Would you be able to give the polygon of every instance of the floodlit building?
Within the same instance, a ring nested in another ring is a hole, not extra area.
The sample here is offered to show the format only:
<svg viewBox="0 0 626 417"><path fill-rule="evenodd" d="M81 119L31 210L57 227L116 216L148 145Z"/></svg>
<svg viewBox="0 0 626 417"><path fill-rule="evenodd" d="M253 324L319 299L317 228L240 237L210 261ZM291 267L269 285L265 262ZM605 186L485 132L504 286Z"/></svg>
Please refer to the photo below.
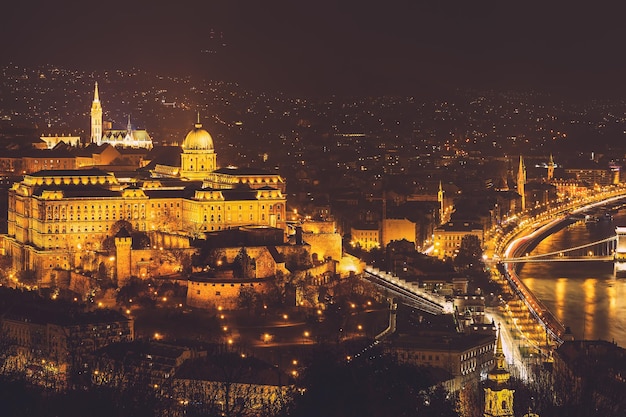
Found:
<svg viewBox="0 0 626 417"><path fill-rule="evenodd" d="M495 365L492 370L488 373L488 378L484 390L485 396L484 417L514 417L513 405L515 390L509 388L510 374L506 368L506 363L502 345L501 334L499 330L495 351Z"/></svg>
<svg viewBox="0 0 626 417"><path fill-rule="evenodd" d="M434 245L433 256L436 256L441 259L448 257L455 257L461 245L463 237L467 235L473 235L477 237L482 244L484 237L483 229L470 222L453 222L451 221L434 229Z"/></svg>
<svg viewBox="0 0 626 417"><path fill-rule="evenodd" d="M181 147L172 147L172 152L180 152L179 165L164 165L154 161L135 177L120 179L113 174L96 168L86 169L44 170L25 175L22 181L15 183L9 192L8 233L0 239L6 254L12 257L14 270L35 270L41 285L50 285L61 271L69 271L81 266L88 253L97 254L103 250L102 242L111 235L114 224L120 221L128 222L135 232L165 232L179 236L200 237L206 232L224 230L245 226L276 227L286 232L286 202L284 180L278 175L245 168L218 169L211 135L197 122L187 135ZM99 124L95 122L91 127L96 130Z"/></svg>

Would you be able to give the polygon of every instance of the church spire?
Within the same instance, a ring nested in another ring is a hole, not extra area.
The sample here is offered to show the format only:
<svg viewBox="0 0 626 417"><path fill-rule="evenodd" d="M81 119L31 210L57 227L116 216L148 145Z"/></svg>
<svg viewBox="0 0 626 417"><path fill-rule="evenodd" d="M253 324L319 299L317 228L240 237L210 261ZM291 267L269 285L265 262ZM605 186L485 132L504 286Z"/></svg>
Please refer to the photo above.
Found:
<svg viewBox="0 0 626 417"><path fill-rule="evenodd" d="M127 127L127 131L130 135L132 129L131 124L131 116L129 113L128 118Z"/></svg>
<svg viewBox="0 0 626 417"><path fill-rule="evenodd" d="M98 83L95 81L94 96L92 103L90 115L91 117L91 133L90 142L100 145L103 133L102 130L102 109L99 97Z"/></svg>
<svg viewBox="0 0 626 417"><path fill-rule="evenodd" d="M97 80L95 83L94 96L93 102L95 103L98 102L98 103L100 102L99 97L98 84Z"/></svg>
<svg viewBox="0 0 626 417"><path fill-rule="evenodd" d="M502 331L500 325L498 327L498 333L495 351L494 355L496 359L496 369L500 370L504 370L505 368L505 358L502 346Z"/></svg>

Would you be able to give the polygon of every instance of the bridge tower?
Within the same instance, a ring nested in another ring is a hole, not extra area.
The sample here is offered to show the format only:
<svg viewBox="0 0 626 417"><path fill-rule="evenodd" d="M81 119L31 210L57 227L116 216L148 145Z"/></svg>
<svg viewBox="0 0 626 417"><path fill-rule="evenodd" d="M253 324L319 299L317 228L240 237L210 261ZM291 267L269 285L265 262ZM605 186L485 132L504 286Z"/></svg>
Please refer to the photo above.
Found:
<svg viewBox="0 0 626 417"><path fill-rule="evenodd" d="M622 275L626 270L626 227L616 227L616 243L614 255L614 277L621 273Z"/></svg>

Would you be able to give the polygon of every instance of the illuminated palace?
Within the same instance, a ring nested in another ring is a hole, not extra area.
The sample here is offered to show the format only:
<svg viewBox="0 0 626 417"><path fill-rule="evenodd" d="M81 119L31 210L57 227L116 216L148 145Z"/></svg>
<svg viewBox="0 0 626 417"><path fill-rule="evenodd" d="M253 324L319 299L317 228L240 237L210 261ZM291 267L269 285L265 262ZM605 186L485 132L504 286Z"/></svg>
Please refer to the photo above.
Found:
<svg viewBox="0 0 626 417"><path fill-rule="evenodd" d="M189 236L200 237L203 233L245 226L272 227L286 230L286 204L284 179L278 175L248 168L218 168L212 137L198 122L187 135L181 147L172 147L172 152L180 152L179 164L155 164L150 172L137 172L135 178L117 178L114 174L98 169L74 170L45 170L26 175L21 182L15 183L9 192L8 232L0 241L6 254L12 257L15 271L34 271L41 285L50 284L57 277L80 266L85 251L89 250L94 256L102 253L102 242L111 235L115 223L121 220L127 221L135 231L146 232L154 243L155 234L172 236L189 242Z"/></svg>

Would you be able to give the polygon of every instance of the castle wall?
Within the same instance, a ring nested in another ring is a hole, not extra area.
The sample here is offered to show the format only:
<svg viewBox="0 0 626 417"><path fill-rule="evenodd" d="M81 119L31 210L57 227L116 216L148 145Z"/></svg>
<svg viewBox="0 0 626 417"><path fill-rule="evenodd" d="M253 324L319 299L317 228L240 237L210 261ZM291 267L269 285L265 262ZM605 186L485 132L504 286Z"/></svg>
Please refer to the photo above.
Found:
<svg viewBox="0 0 626 417"><path fill-rule="evenodd" d="M310 251L311 255L317 254L317 260L323 260L329 258L329 257L335 260L340 260L342 255L342 237L337 233L311 233L303 232L303 238L306 243L310 245Z"/></svg>
<svg viewBox="0 0 626 417"><path fill-rule="evenodd" d="M245 282L210 282L194 281L190 280L188 283L187 300L187 305L191 307L210 309L214 309L220 307L227 310L236 309L238 297L240 292L243 287L251 287L257 292L265 292L268 288L268 283L263 281Z"/></svg>

